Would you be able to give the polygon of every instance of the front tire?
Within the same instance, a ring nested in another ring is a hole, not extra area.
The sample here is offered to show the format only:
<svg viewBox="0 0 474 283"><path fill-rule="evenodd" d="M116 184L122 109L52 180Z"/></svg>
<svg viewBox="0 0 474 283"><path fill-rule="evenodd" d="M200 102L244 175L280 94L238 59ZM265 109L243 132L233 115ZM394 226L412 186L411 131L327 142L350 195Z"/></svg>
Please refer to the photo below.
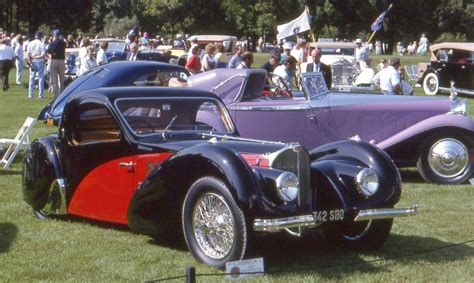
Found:
<svg viewBox="0 0 474 283"><path fill-rule="evenodd" d="M391 228L393 223L393 219L381 219L379 220L373 220L358 222L354 222L349 225L332 227L325 229L326 237L337 243L347 247L352 248L370 251L375 251L381 248L386 241L390 234Z"/></svg>
<svg viewBox="0 0 474 283"><path fill-rule="evenodd" d="M470 156L470 149L469 145L464 139L454 136L445 136L441 137L433 137L425 142L421 147L417 162L417 166L421 176L428 182L443 184L458 184L467 181L473 174L473 165Z"/></svg>
<svg viewBox="0 0 474 283"><path fill-rule="evenodd" d="M435 95L439 93L439 80L436 74L434 73L429 73L424 77L423 82L423 89L426 95Z"/></svg>
<svg viewBox="0 0 474 283"><path fill-rule="evenodd" d="M227 261L242 260L246 252L248 240L248 232L244 214L233 198L225 183L214 177L204 177L199 179L192 185L187 194L184 201L182 213L182 222L185 241L189 249L195 258L209 265L219 268L224 268Z"/></svg>

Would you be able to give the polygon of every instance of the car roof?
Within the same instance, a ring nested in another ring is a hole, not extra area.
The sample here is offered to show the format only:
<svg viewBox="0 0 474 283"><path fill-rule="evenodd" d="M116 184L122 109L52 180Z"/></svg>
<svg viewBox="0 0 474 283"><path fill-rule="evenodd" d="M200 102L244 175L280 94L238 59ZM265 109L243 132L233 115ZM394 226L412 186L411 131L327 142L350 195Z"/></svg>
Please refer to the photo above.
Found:
<svg viewBox="0 0 474 283"><path fill-rule="evenodd" d="M445 43L440 43L431 45L429 49L430 49L431 52L444 48L457 49L469 51L474 52L474 43L470 42L443 42Z"/></svg>
<svg viewBox="0 0 474 283"><path fill-rule="evenodd" d="M124 39L112 38L99 38L97 39L93 39L90 41L95 42L100 42L104 41L111 42L121 42L125 43L126 41Z"/></svg>
<svg viewBox="0 0 474 283"><path fill-rule="evenodd" d="M212 93L201 90L189 88L181 88L159 87L154 86L142 87L133 86L135 87L110 87L87 90L77 94L75 94L71 100L81 99L87 97L103 98L112 102L121 98L131 98L144 97L148 98L169 97L199 97L212 98L221 101L219 97Z"/></svg>
<svg viewBox="0 0 474 283"><path fill-rule="evenodd" d="M329 48L327 47L340 48L354 48L356 47L355 43L351 42L310 42L310 46L312 47Z"/></svg>

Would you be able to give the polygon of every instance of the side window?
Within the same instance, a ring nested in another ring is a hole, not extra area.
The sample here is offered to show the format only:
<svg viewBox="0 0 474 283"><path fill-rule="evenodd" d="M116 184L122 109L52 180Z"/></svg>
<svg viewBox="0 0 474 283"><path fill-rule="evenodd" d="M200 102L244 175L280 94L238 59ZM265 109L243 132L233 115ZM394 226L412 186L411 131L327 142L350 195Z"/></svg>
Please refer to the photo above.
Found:
<svg viewBox="0 0 474 283"><path fill-rule="evenodd" d="M448 57L446 52L447 51L443 49L439 51L438 55L438 59L443 62L443 61L447 61Z"/></svg>
<svg viewBox="0 0 474 283"><path fill-rule="evenodd" d="M116 142L121 140L121 133L120 129L107 108L104 105L92 103L88 103L81 105L76 117L74 125L72 127L70 137L72 143L76 145L80 145L88 143L105 142Z"/></svg>

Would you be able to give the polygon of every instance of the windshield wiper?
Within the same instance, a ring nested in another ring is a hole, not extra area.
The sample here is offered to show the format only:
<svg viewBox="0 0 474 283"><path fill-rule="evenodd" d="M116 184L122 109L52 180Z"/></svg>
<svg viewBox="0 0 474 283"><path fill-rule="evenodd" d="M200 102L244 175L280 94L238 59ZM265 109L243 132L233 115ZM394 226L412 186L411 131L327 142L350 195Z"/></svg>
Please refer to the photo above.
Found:
<svg viewBox="0 0 474 283"><path fill-rule="evenodd" d="M165 128L162 133L163 140L164 138L166 141L166 133L171 126L178 117L178 115L175 115L171 120L167 126Z"/></svg>

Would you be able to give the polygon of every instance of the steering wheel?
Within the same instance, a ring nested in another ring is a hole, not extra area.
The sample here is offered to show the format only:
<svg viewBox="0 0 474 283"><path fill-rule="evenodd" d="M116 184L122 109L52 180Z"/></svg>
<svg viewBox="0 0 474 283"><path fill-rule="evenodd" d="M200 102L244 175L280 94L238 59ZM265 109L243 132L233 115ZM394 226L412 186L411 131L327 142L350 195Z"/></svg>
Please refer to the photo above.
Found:
<svg viewBox="0 0 474 283"><path fill-rule="evenodd" d="M292 94L285 82L283 78L277 75L273 74L267 78L267 80L268 86L271 91L272 87L274 90L270 92L270 97L292 97Z"/></svg>
<svg viewBox="0 0 474 283"><path fill-rule="evenodd" d="M147 121L143 119L135 119L130 121L129 122L129 123L131 126L135 124L143 124L150 129L153 134L155 131L154 126L153 128L152 124ZM140 132L144 132L143 131L138 129L138 127L133 127L135 131L135 133L139 134Z"/></svg>

